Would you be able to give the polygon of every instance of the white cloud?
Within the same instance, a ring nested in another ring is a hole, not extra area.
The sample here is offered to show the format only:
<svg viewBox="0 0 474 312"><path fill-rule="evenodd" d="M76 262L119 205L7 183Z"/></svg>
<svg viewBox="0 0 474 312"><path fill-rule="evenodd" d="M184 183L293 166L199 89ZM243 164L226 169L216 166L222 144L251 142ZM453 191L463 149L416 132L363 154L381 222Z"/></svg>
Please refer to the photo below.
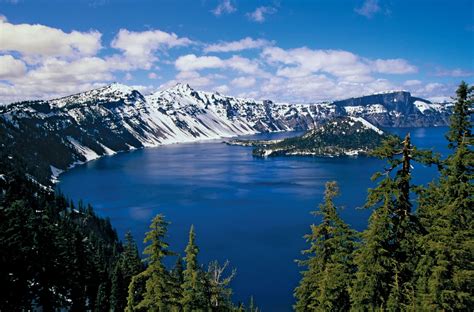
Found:
<svg viewBox="0 0 474 312"><path fill-rule="evenodd" d="M158 75L156 73L152 72L147 75L149 79L158 79Z"/></svg>
<svg viewBox="0 0 474 312"><path fill-rule="evenodd" d="M336 50L313 50L305 47L301 48L286 50L276 47L270 47L263 50L262 56L271 64L279 65L287 65L280 68L279 75L286 76L303 76L306 74L320 72L326 72L339 77L345 76L366 75L370 72L370 67L366 64L356 55L348 51Z"/></svg>
<svg viewBox="0 0 474 312"><path fill-rule="evenodd" d="M253 77L240 77L233 79L231 82L232 85L238 88L248 88L254 86L256 83L256 79Z"/></svg>
<svg viewBox="0 0 474 312"><path fill-rule="evenodd" d="M414 66L409 64L406 60L402 59L388 59L384 60L382 59L378 59L373 62L374 71L381 73L392 74L400 74L415 73L419 70Z"/></svg>
<svg viewBox="0 0 474 312"><path fill-rule="evenodd" d="M433 102L440 102L449 101L457 88L457 84L447 84L435 82L424 83L420 82L419 84L415 84L410 86L407 86L409 91L414 95L420 97L425 98Z"/></svg>
<svg viewBox="0 0 474 312"><path fill-rule="evenodd" d="M31 62L36 61L36 58L52 57L73 58L95 55L101 47L101 33L93 30L88 32L84 32L74 31L67 33L59 29L37 24L33 25L29 24L12 24L0 19L0 51L5 52L18 52Z"/></svg>
<svg viewBox="0 0 474 312"><path fill-rule="evenodd" d="M372 18L375 14L379 12L381 9L378 3L378 0L365 0L362 6L354 9L355 12L368 18Z"/></svg>
<svg viewBox="0 0 474 312"><path fill-rule="evenodd" d="M214 56L203 56L197 57L194 53L179 57L175 62L175 65L178 70L183 71L193 71L210 68L219 68L225 66L225 62L218 57Z"/></svg>
<svg viewBox="0 0 474 312"><path fill-rule="evenodd" d="M256 49L265 47L271 45L271 42L264 39L252 39L251 37L247 37L237 41L226 42L222 42L215 44L211 44L204 48L204 52L233 52L245 50L250 49Z"/></svg>
<svg viewBox="0 0 474 312"><path fill-rule="evenodd" d="M247 58L235 55L230 58L226 59L222 59L218 57L214 56L197 56L193 54L189 54L184 56L179 57L175 62L175 66L179 71L186 72L193 71L197 71L205 69L222 69L229 68L243 73L259 75L265 74L260 69L258 63Z"/></svg>
<svg viewBox="0 0 474 312"><path fill-rule="evenodd" d="M258 63L252 60L239 56L235 55L225 61L226 66L233 69L243 73L258 75L262 75L264 74L260 69Z"/></svg>
<svg viewBox="0 0 474 312"><path fill-rule="evenodd" d="M266 20L267 15L269 15L273 14L277 12L276 8L269 6L263 6L256 8L254 12L247 13L247 17L251 20L255 22L262 23Z"/></svg>
<svg viewBox="0 0 474 312"><path fill-rule="evenodd" d="M224 14L228 14L232 13L236 11L236 9L232 4L230 0L222 0L218 6L213 10L211 12L216 16L220 16Z"/></svg>
<svg viewBox="0 0 474 312"><path fill-rule="evenodd" d="M12 80L18 83L50 85L51 89L61 84L94 82L97 81L112 80L113 76L110 72L107 62L100 58L96 57L87 57L70 62L55 58L51 58L44 61L41 66L31 70L20 81Z"/></svg>
<svg viewBox="0 0 474 312"><path fill-rule="evenodd" d="M419 80L413 79L415 80L408 80L404 82L404 86L408 86L408 87L412 86L416 86L421 84L423 83Z"/></svg>
<svg viewBox="0 0 474 312"><path fill-rule="evenodd" d="M447 70L438 68L435 74L436 76L443 77L465 77L474 76L474 72L472 71L465 70L458 68L450 70Z"/></svg>
<svg viewBox="0 0 474 312"><path fill-rule="evenodd" d="M218 86L214 89L218 92L222 94L226 94L230 90L228 86L226 85L221 85L219 86Z"/></svg>
<svg viewBox="0 0 474 312"><path fill-rule="evenodd" d="M0 98L2 102L14 100L29 99L36 97L38 99L78 92L90 87L100 85L115 80L114 73L120 71L127 72L123 79L128 80L132 79L132 70L157 68L156 63L159 53L166 54L167 50L174 47L187 46L193 43L190 39L179 37L175 34L156 30L137 32L121 29L113 39L107 56L99 56L98 54L102 48L101 38L102 34L94 30L83 32L76 31L66 32L60 29L36 24L10 24L4 16L0 21L0 55L4 54L0 60L0 79L6 79L6 83L1 88ZM115 48L121 52L114 51Z"/></svg>
<svg viewBox="0 0 474 312"><path fill-rule="evenodd" d="M276 47L270 47L263 50L262 57L270 64L278 66L277 75L288 78L303 77L313 73L327 73L345 80L355 82L366 82L371 80L370 73L401 74L412 73L417 71L416 67L410 64L406 60L400 59L378 59L374 61L369 60L347 51L339 50L313 50L305 47L301 48L286 50Z"/></svg>
<svg viewBox="0 0 474 312"><path fill-rule="evenodd" d="M147 69L151 68L153 63L158 60L156 52L160 50L162 51L169 48L181 46L187 46L193 43L189 38L179 38L175 33L169 33L159 30L152 30L141 32L136 32L121 28L116 37L112 41L111 46L116 49L123 51L125 58L133 67Z"/></svg>
<svg viewBox="0 0 474 312"><path fill-rule="evenodd" d="M20 60L16 59L10 55L0 55L0 79L9 79L18 77L23 76L26 72L27 68L24 62Z"/></svg>

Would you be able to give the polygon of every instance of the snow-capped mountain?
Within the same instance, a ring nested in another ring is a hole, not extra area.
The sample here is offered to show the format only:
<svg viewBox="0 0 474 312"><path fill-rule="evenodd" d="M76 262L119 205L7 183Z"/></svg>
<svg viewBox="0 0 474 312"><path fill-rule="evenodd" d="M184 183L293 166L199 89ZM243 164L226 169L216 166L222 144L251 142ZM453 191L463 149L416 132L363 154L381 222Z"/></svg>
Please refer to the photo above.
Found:
<svg viewBox="0 0 474 312"><path fill-rule="evenodd" d="M339 115L347 115L351 116L362 117L377 126L386 127L408 127L431 126L438 126L447 125L450 108L450 104L434 104L427 100L411 96L410 92L404 91L390 91L337 101L333 102Z"/></svg>
<svg viewBox="0 0 474 312"><path fill-rule="evenodd" d="M307 130L335 116L351 116L365 118L377 126L398 126L441 125L447 123L448 107L441 105L433 104L425 100L414 98L407 92L395 92L320 104L298 104L276 103L268 100L260 101L226 96L216 93L198 91L185 84L178 84L174 87L145 96L132 88L117 83L104 87L54 100L21 102L0 107L0 131L6 132L2 137L2 147L9 148L26 156L34 169L41 171L43 176L55 174L75 164L118 152L138 148L208 139L213 139L273 131Z"/></svg>

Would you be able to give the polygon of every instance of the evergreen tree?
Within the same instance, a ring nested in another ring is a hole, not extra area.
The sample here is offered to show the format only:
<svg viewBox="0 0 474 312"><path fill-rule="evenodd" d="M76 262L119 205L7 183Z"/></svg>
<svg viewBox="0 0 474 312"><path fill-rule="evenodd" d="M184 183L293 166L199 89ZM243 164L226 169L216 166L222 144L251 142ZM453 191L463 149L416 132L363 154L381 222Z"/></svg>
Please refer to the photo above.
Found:
<svg viewBox="0 0 474 312"><path fill-rule="evenodd" d="M127 304L127 300L128 288L131 282L132 277L140 273L144 270L144 267L140 257L136 243L130 231L128 231L125 236L125 242L124 249L120 256L112 275L111 298L110 297L111 310L116 311L123 311Z"/></svg>
<svg viewBox="0 0 474 312"><path fill-rule="evenodd" d="M420 215L422 223L426 229L426 234L420 240L420 247L423 251L423 256L420 261L417 270L417 299L418 309L428 311L436 310L457 311L470 311L474 305L474 266L473 199L474 189L472 183L473 175L474 155L472 147L472 120L473 88L462 82L457 90L457 96L450 122L450 128L447 137L452 154L447 157L443 164L439 183L432 183L424 195L424 200L420 202Z"/></svg>
<svg viewBox="0 0 474 312"><path fill-rule="evenodd" d="M174 307L177 312L182 310L181 302L183 297L182 290L183 281L184 283L183 276L184 266L182 257L178 255L175 265L171 272L171 286L170 288L172 292L172 302Z"/></svg>
<svg viewBox="0 0 474 312"><path fill-rule="evenodd" d="M378 173L374 175L373 180L385 175L385 178L373 189L369 190L368 200L366 206L375 208L370 218L368 227L362 236L362 244L355 257L357 268L356 277L351 291L352 309L356 311L377 311L382 310L399 311L413 308L415 295L414 274L419 255L417 250L416 239L422 230L416 217L412 212L412 204L410 200L410 194L414 188L411 184L411 160L429 164L433 161L430 153L418 150L411 145L410 138L408 134L402 143L397 137L389 137L378 150L373 154L388 161L389 167L384 173Z"/></svg>
<svg viewBox="0 0 474 312"><path fill-rule="evenodd" d="M302 273L302 278L299 285L295 291L296 300L295 311L339 311L348 310L350 305L349 289L351 279L354 273L354 267L352 261L352 254L354 250L356 234L339 216L333 200L339 193L336 182L327 182L326 187L324 201L319 207L319 211L312 214L322 215L322 224L311 226L311 233L305 236L310 245L308 250L302 252L310 257L303 261L299 261L301 265L307 266L307 270Z"/></svg>
<svg viewBox="0 0 474 312"><path fill-rule="evenodd" d="M163 259L172 253L168 249L168 245L164 240L167 230L168 222L165 221L163 215L159 214L153 219L150 227L150 231L146 233L144 243L150 243L144 250L144 254L148 255L146 261L148 265L144 272L135 275L129 287L128 308L129 311L135 311L143 309L150 311L166 311L170 305L170 291L168 283L171 278L163 263ZM145 289L143 294L137 293L139 282L145 280ZM140 302L136 302L136 297L141 298Z"/></svg>
<svg viewBox="0 0 474 312"><path fill-rule="evenodd" d="M195 242L195 237L194 226L191 226L189 234L189 241L185 250L186 254L185 259L186 267L183 273L183 285L182 283L183 296L181 302L184 311L206 311L209 307L208 300L205 293L202 271L199 267L197 258L199 250Z"/></svg>
<svg viewBox="0 0 474 312"><path fill-rule="evenodd" d="M128 288L128 284L125 282L122 269L122 265L119 260L116 265L112 274L111 283L110 309L112 312L119 311L123 311L126 307Z"/></svg>

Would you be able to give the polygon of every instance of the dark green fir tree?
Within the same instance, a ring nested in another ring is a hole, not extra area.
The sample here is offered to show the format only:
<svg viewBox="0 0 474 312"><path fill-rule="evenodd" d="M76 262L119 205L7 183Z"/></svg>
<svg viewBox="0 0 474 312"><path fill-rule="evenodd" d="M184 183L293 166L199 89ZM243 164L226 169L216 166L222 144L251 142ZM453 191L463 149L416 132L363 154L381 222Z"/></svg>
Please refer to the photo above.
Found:
<svg viewBox="0 0 474 312"><path fill-rule="evenodd" d="M473 212L474 202L473 197L474 189L472 184L474 160L472 130L473 88L462 82L456 92L457 96L450 122L450 129L447 136L451 153L443 163L439 183L432 183L424 194L424 199L420 203L419 211L422 224L426 229L426 233L420 240L420 249L424 252L417 269L417 308L421 311L471 311L474 304L474 225Z"/></svg>
<svg viewBox="0 0 474 312"><path fill-rule="evenodd" d="M428 164L432 162L431 152L420 151L412 146L409 134L402 143L398 137L391 137L384 141L381 147L375 151L374 155L387 160L389 167L382 173L375 174L373 179L384 177L374 189L370 189L366 207L374 209L370 218L367 230L363 232L361 245L355 256L355 262L357 266L356 277L351 290L352 311L401 311L414 309L415 293L414 274L419 256L416 241L422 230L416 215L412 211L412 204L409 195L416 189L411 183L412 161Z"/></svg>
<svg viewBox="0 0 474 312"><path fill-rule="evenodd" d="M185 259L186 266L183 275L182 293L183 293L181 304L185 312L190 311L205 311L209 309L209 301L206 295L202 269L199 266L197 258L199 250L195 241L195 237L194 226L191 226L189 234L189 241L185 251L186 254Z"/></svg>
<svg viewBox="0 0 474 312"><path fill-rule="evenodd" d="M164 241L167 231L168 222L165 221L163 215L159 214L153 219L150 227L150 231L146 233L144 243L149 243L144 252L147 256L146 261L148 266L144 271L133 277L129 287L129 291L127 307L127 311L165 311L170 308L171 302L169 285L170 275L163 263L164 258L172 253L168 249L168 244ZM145 283L145 288L143 294L139 291L144 289L139 286Z"/></svg>
<svg viewBox="0 0 474 312"><path fill-rule="evenodd" d="M333 200L339 193L336 182L327 182L326 187L324 201L319 207L319 211L312 213L323 217L320 225L311 225L311 233L305 236L310 245L308 250L303 251L303 254L308 255L308 259L298 262L307 268L302 274L302 278L299 285L295 291L296 303L294 307L296 311L344 311L349 309L350 305L349 287L354 271L352 256L355 246L356 234L339 216Z"/></svg>

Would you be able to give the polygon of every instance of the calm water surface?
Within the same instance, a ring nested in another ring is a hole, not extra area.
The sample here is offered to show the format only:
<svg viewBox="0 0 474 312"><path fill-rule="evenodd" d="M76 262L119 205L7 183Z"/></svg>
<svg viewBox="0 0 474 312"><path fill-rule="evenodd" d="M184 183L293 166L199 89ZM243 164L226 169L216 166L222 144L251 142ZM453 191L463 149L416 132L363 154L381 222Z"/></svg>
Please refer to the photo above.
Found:
<svg viewBox="0 0 474 312"><path fill-rule="evenodd" d="M307 247L303 237L309 230L310 224L319 221L310 214L322 199L325 181L335 180L339 183L342 194L336 202L345 207L341 214L345 221L358 230L365 229L370 211L358 208L363 206L368 187L374 186L370 179L373 173L383 168L384 163L376 159L363 157L349 158L282 157L266 159L253 158L249 147L229 146L216 142L171 145L119 154L111 157L105 157L75 168L62 175L59 187L65 194L75 200L82 199L93 206L101 216L109 217L122 238L126 230L131 230L142 250L142 240L152 217L161 212L171 222L168 240L172 250L183 253L190 225L195 225L200 253L200 263L206 263L215 259L222 262L228 259L237 270L237 275L232 285L235 292L234 301L246 301L253 295L258 305L265 311L289 311L293 302L292 292L299 279L299 269L294 260L301 257L299 252ZM413 142L419 146L445 152L444 128L420 128L416 129L390 129L401 135L411 131ZM416 182L422 183L432 180L435 175L434 170L415 165L414 172ZM292 135L279 133L254 136L260 138L271 138Z"/></svg>

